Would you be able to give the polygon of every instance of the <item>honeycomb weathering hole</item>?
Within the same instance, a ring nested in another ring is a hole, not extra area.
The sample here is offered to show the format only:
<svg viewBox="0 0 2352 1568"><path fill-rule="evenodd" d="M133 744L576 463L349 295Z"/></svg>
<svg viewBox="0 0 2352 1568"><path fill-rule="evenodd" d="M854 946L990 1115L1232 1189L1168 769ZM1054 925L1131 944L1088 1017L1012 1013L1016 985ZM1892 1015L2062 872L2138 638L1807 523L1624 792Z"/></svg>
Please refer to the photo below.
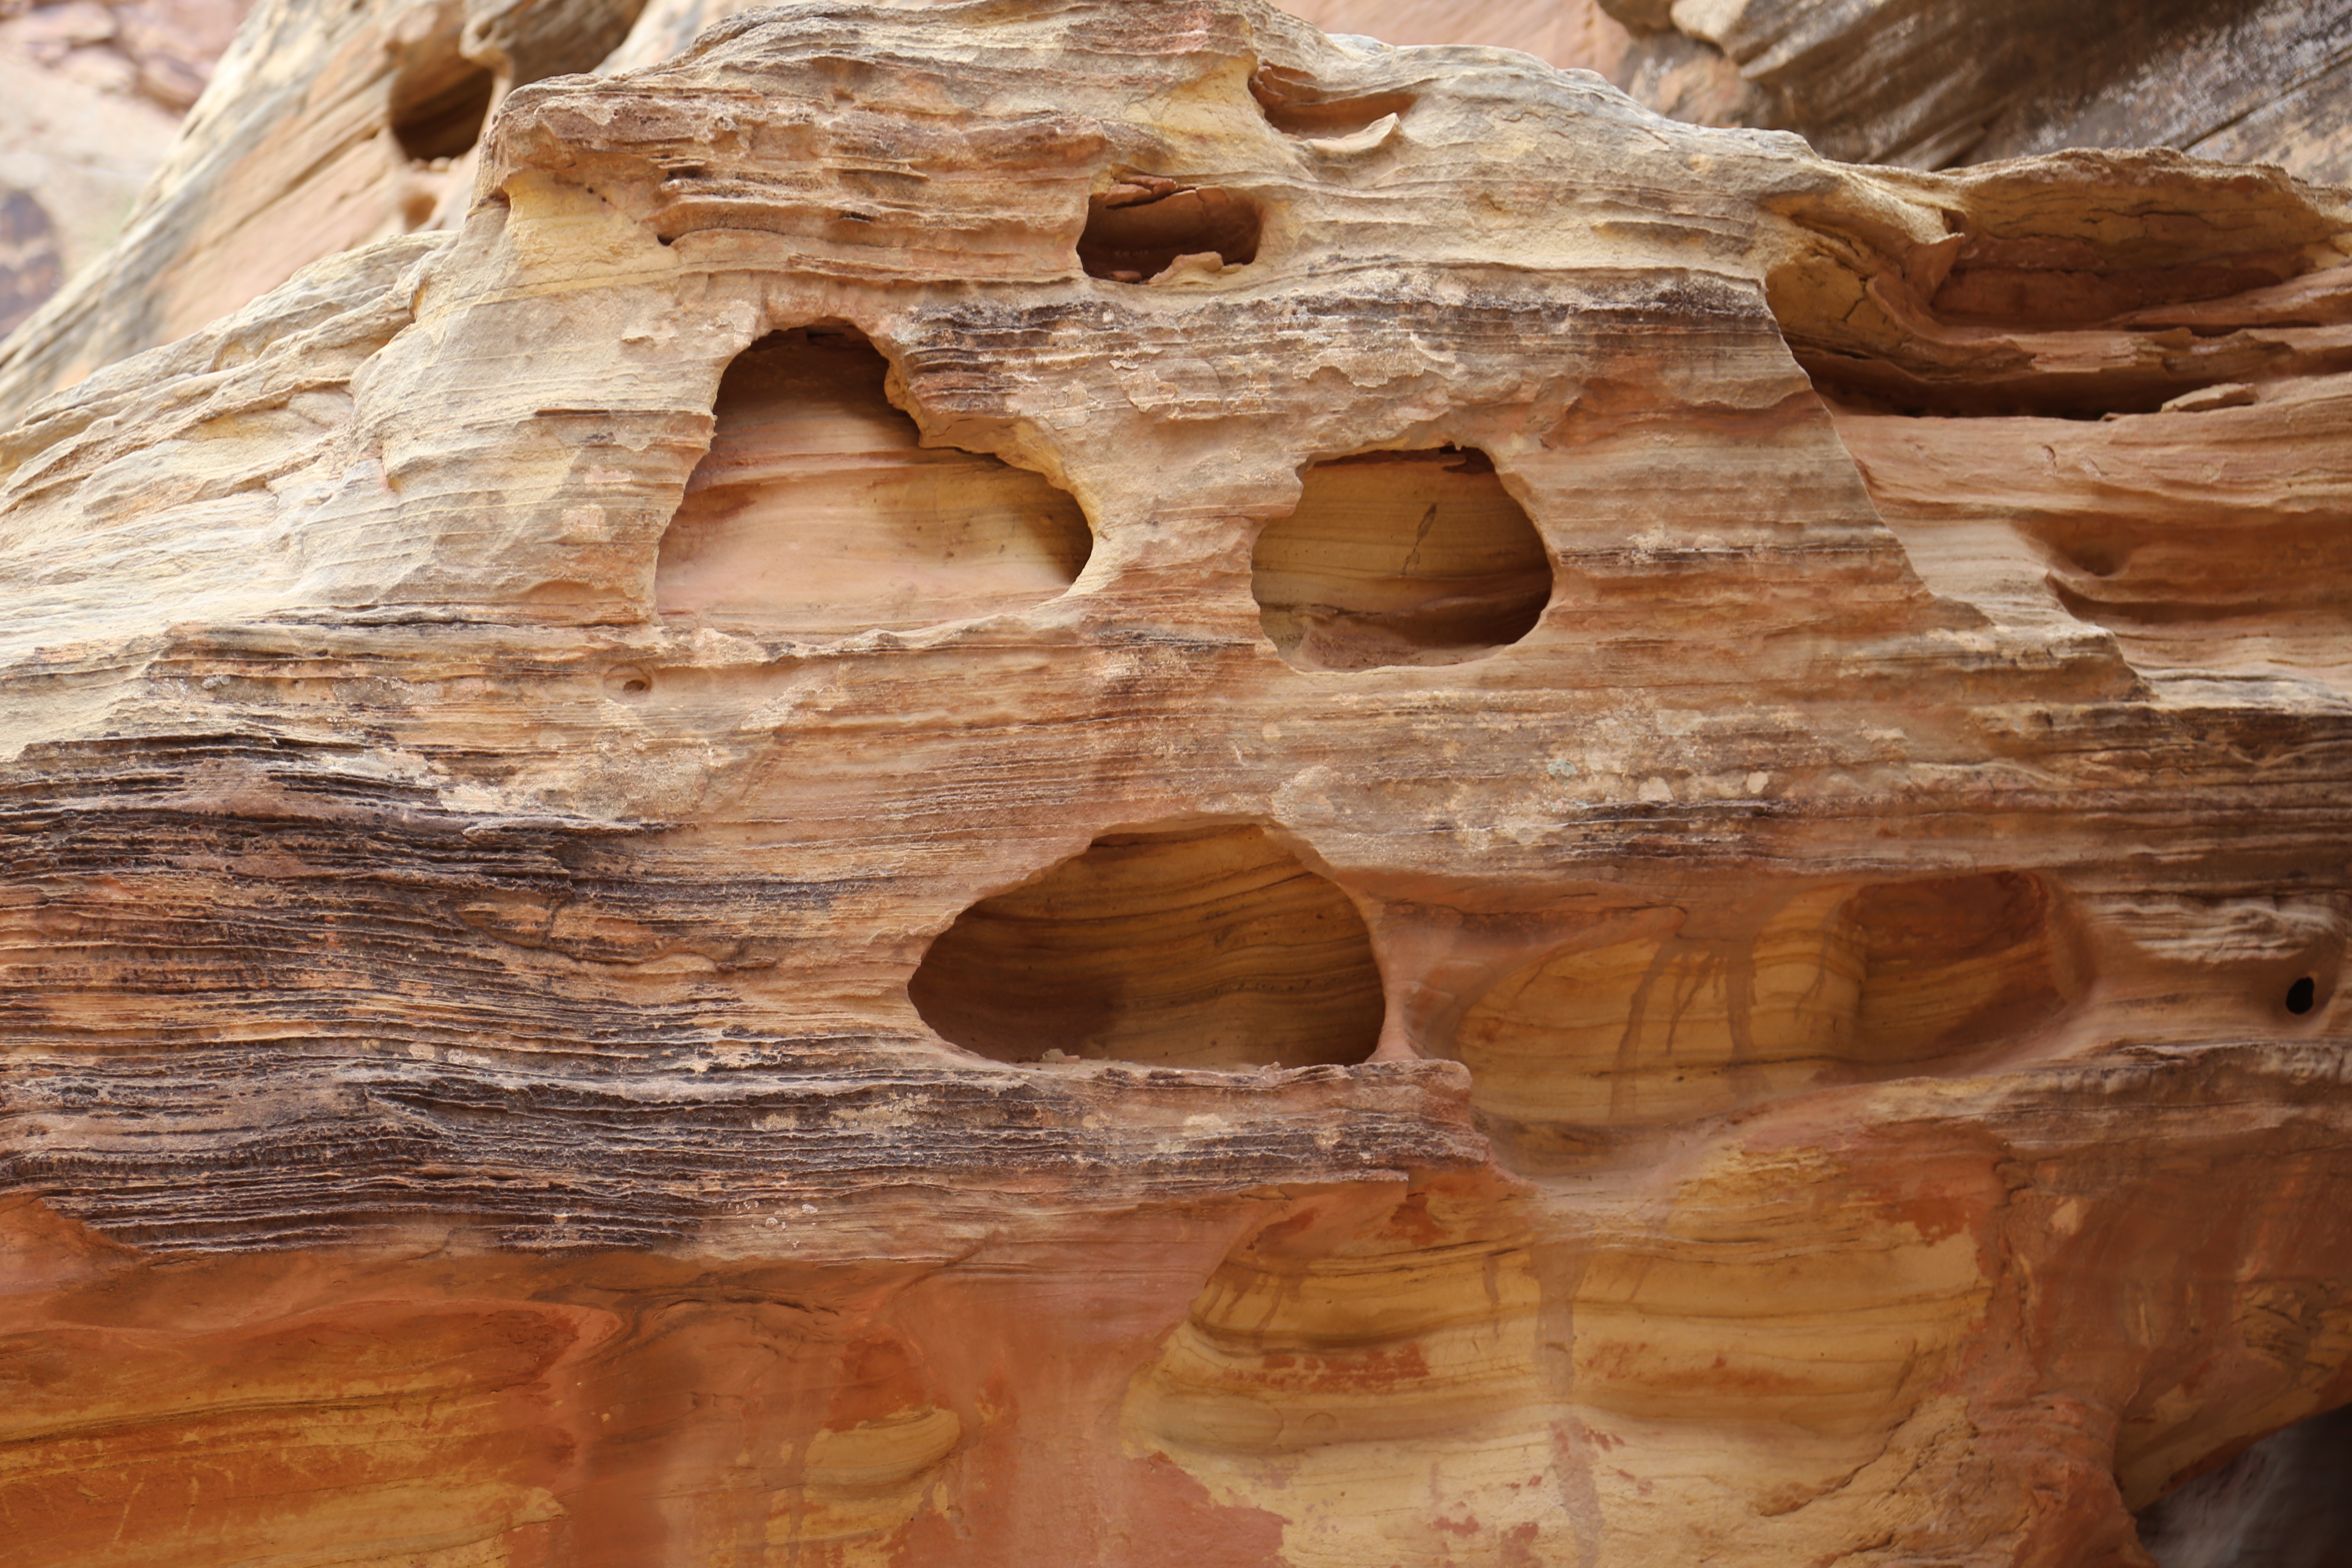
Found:
<svg viewBox="0 0 2352 1568"><path fill-rule="evenodd" d="M460 53L455 35L430 39L402 70L393 84L388 111L390 126L405 156L418 162L462 157L478 140L496 93L494 74Z"/></svg>
<svg viewBox="0 0 2352 1568"><path fill-rule="evenodd" d="M1129 175L1090 199L1087 221L1077 248L1082 267L1088 275L1118 282L1143 283L1168 270L1181 257L1213 257L1219 266L1241 266L1255 259L1262 230L1262 214L1250 198L1220 189L1191 187L1161 176Z"/></svg>
<svg viewBox="0 0 2352 1568"><path fill-rule="evenodd" d="M1253 557L1253 589L1266 635L1286 661L1302 669L1351 671L1384 666L1457 664L1517 641L1536 626L1553 591L1552 560L1540 536L1482 452L1446 450L1373 453L1317 465L1306 471L1298 507L1261 531Z"/></svg>
<svg viewBox="0 0 2352 1568"><path fill-rule="evenodd" d="M657 610L727 627L816 637L843 637L871 629L905 629L1027 608L1064 593L1087 563L1093 537L1076 502L1045 479L991 456L921 447L915 423L887 398L887 363L863 335L849 328L810 327L770 334L739 355L724 374L717 396L712 446L689 479L684 501L660 543L655 583Z"/></svg>
<svg viewBox="0 0 2352 1568"><path fill-rule="evenodd" d="M1360 1062L1377 1047L1385 1006L1367 927L1344 893L1253 826L1223 825L1109 835L1026 884L973 905L935 941L909 984L909 995L926 1023L949 1041L996 1060L1026 1063L1056 1050L1066 1057L1219 1069Z"/></svg>
<svg viewBox="0 0 2352 1568"><path fill-rule="evenodd" d="M1571 952L1534 964L1496 984L1463 1016L1450 1053L1472 1068L1475 1100L1490 1114L1518 1123L1640 1124L1712 1114L1817 1084L1871 1081L1959 1069L2052 1019L2065 1005L2066 970L2046 888L2033 876L2004 872L1918 881L1815 889L1791 899L1741 939L1643 938Z"/></svg>

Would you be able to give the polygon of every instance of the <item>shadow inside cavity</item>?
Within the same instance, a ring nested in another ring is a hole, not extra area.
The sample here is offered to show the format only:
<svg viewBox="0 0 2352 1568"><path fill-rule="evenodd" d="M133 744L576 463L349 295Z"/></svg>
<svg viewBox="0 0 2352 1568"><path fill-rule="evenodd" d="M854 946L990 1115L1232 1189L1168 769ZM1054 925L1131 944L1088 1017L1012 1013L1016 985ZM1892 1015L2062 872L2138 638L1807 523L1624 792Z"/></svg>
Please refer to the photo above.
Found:
<svg viewBox="0 0 2352 1568"><path fill-rule="evenodd" d="M1385 1006L1367 928L1346 895L1251 826L1228 824L1109 835L1026 884L974 904L935 942L908 987L919 1013L942 1037L978 1054L1011 1063L1071 1058L1223 1069L1361 1062L1377 1045Z"/></svg>

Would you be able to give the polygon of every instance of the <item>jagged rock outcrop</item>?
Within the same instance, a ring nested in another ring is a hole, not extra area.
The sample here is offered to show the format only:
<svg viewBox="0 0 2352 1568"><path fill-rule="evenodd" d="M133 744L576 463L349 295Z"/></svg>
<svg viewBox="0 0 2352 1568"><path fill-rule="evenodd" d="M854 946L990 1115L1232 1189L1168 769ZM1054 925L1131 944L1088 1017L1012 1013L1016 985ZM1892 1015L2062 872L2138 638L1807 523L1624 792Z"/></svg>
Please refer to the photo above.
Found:
<svg viewBox="0 0 2352 1568"><path fill-rule="evenodd" d="M100 370L0 438L0 750L5 1415L0 1554L38 1563L839 1564L2145 1564L2133 1513L2273 1431L2352 1402L2352 1097L2340 977L2352 902L2352 630L2340 582L2352 204L2282 174L2163 155L2071 155L1951 175L1840 166L1784 134L1685 126L1525 56L1336 41L1254 3L830 4L731 19L669 62L505 92L457 226L340 253L186 339Z"/></svg>

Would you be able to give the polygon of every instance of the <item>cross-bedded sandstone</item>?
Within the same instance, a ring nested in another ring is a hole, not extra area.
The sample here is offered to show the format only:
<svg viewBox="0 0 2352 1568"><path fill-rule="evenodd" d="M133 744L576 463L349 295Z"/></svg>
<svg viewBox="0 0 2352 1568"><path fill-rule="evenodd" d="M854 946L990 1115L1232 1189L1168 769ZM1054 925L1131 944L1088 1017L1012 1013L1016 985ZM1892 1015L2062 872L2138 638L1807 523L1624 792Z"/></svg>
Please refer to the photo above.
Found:
<svg viewBox="0 0 2352 1568"><path fill-rule="evenodd" d="M1337 42L1255 4L803 5L722 23L673 62L518 89L491 124L464 227L340 256L197 335L100 372L0 438L11 615L0 644L12 1442L0 1467L11 1550L47 1562L1439 1563L2136 1563L2130 1511L2232 1447L2352 1394L2342 963L2352 871L2346 599L2331 591L2348 211L2337 194L2173 157L2077 157L1940 177L1843 168L1784 135L1686 128L1523 56Z"/></svg>

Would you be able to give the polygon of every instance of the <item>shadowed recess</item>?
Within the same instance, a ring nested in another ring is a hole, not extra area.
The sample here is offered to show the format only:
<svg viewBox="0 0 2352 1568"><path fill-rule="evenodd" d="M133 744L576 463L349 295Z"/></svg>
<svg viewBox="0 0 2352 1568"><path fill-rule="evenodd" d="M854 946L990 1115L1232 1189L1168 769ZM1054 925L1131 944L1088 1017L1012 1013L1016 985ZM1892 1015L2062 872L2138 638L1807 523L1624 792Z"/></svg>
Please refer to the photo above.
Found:
<svg viewBox="0 0 2352 1568"><path fill-rule="evenodd" d="M1349 97L1330 92L1303 72L1265 65L1251 78L1251 91L1272 127L1288 135L1311 138L1333 138L1361 131L1388 115L1402 116L1415 102L1414 95L1401 90Z"/></svg>
<svg viewBox="0 0 2352 1568"><path fill-rule="evenodd" d="M1043 478L987 455L921 447L914 421L891 405L884 389L888 366L862 334L845 327L810 327L770 334L739 355L720 382L712 446L688 481L685 500L661 542L655 581L658 612L733 628L824 637L926 626L1025 609L1061 595L1076 579L1090 554L1093 538L1077 502Z"/></svg>
<svg viewBox="0 0 2352 1568"><path fill-rule="evenodd" d="M2352 530L2308 502L2302 516L2264 517L2240 510L2175 517L2055 515L2022 521L2021 530L2050 552L2050 588L2068 612L2113 633L2135 667L2144 669L2276 670L2345 678L2343 644L2352 608L2341 586L2352 570Z"/></svg>
<svg viewBox="0 0 2352 1568"><path fill-rule="evenodd" d="M1252 583L1265 633L1287 662L1301 669L1351 671L1384 666L1458 664L1518 640L1535 626L1554 589L1550 558L1539 534L1482 452L1448 448L1433 451L1370 453L1318 465L1306 471L1299 506L1262 531L1254 552Z"/></svg>
<svg viewBox="0 0 2352 1568"><path fill-rule="evenodd" d="M463 157L478 140L492 103L496 86L493 73L460 52L456 33L435 36L421 45L394 82L388 112L390 126L404 153L415 162Z"/></svg>
<svg viewBox="0 0 2352 1568"><path fill-rule="evenodd" d="M2262 1438L2220 1467L2199 1475L2137 1514L2139 1539L2159 1568L2336 1568L2352 1560L2352 1488L2344 1483L2352 1468L2352 1407L2306 1418Z"/></svg>
<svg viewBox="0 0 2352 1568"><path fill-rule="evenodd" d="M1110 835L1026 884L973 905L935 942L908 986L921 1017L949 1041L998 1060L1025 1063L1055 1050L1070 1057L1223 1069L1360 1062L1376 1047L1384 1011L1380 979L1364 922L1339 887L1309 870L1255 826L1225 825Z"/></svg>
<svg viewBox="0 0 2352 1568"><path fill-rule="evenodd" d="M2329 237L2341 226L2326 196L2277 170L2231 170L2156 151L2031 169L1977 171L1948 190L1938 235L1864 237L1873 221L1857 211L1799 216L1813 239L1767 275L1767 298L1794 354L1824 395L1849 409L1909 416L2030 416L2095 420L2112 415L2206 411L2253 399L2253 384L2328 366L2323 338L2302 334L2341 327L2348 305ZM1956 432L1927 430L1903 438L1949 441Z"/></svg>
<svg viewBox="0 0 2352 1568"><path fill-rule="evenodd" d="M1244 265L1256 258L1262 226L1261 211L1248 198L1220 189L1190 187L1164 176L1130 174L1090 200L1087 222L1076 249L1087 274L1118 282L1139 283L1157 279L1181 258L1195 258L1220 267Z"/></svg>
<svg viewBox="0 0 2352 1568"><path fill-rule="evenodd" d="M1641 1124L1714 1114L1816 1085L1873 1081L1953 1068L1991 1046L2021 1037L2062 1009L2064 969L2045 887L2031 875L2000 873L1853 888L1851 884L1810 889L1710 937L1682 929L1662 937L1622 940L1556 955L1505 978L1464 1014L1449 1053L1473 1068L1475 1101L1488 1113L1518 1123Z"/></svg>

